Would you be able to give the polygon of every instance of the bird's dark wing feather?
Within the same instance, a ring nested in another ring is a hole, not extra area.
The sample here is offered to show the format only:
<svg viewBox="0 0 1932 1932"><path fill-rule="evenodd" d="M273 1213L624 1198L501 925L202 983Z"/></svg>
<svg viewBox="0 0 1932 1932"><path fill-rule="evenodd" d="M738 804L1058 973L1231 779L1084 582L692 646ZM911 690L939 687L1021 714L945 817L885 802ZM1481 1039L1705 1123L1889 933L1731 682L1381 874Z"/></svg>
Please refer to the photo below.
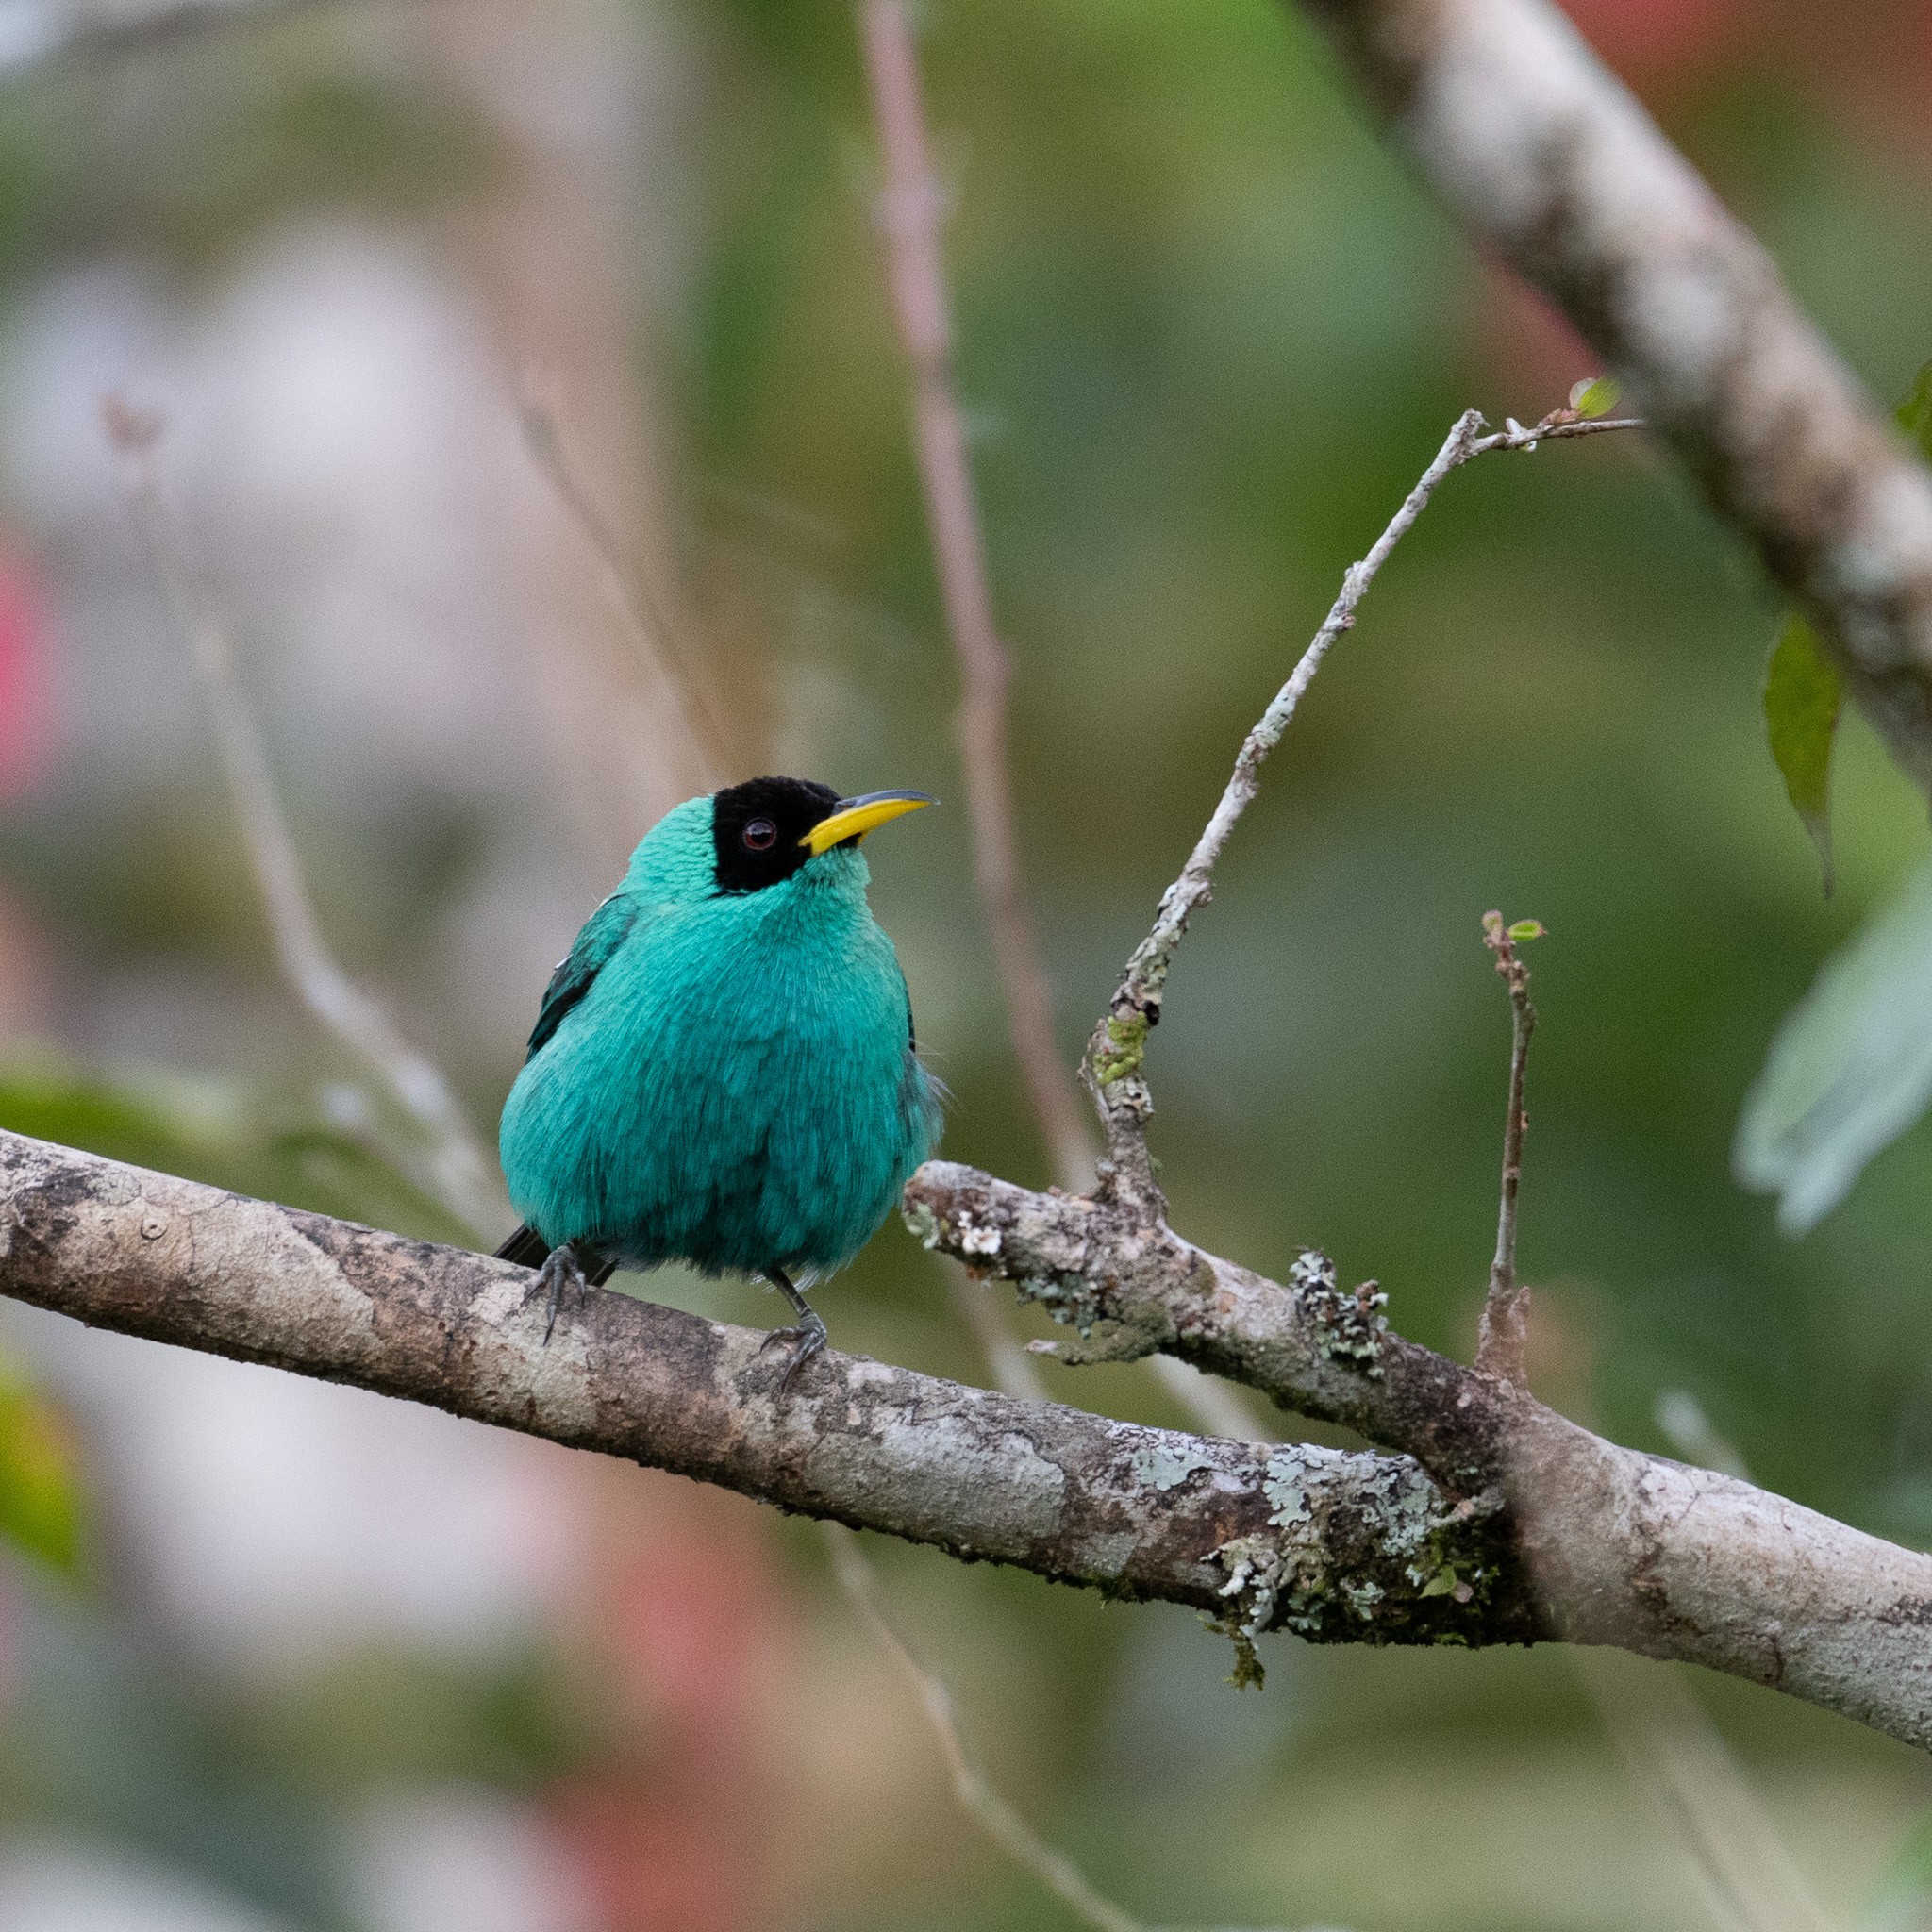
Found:
<svg viewBox="0 0 1932 1932"><path fill-rule="evenodd" d="M527 1268L538 1268L547 1257L549 1246L546 1241L526 1224L521 1224L495 1252L495 1257Z"/></svg>
<svg viewBox="0 0 1932 1932"><path fill-rule="evenodd" d="M550 1245L544 1238L526 1224L521 1224L495 1252L495 1257L530 1269L540 1268L550 1251ZM591 1287L602 1287L617 1270L618 1261L606 1257L586 1268L586 1279ZM578 1252L589 1262L591 1252L580 1246Z"/></svg>
<svg viewBox="0 0 1932 1932"><path fill-rule="evenodd" d="M636 922L639 909L635 902L621 892L604 900L582 928L565 959L558 964L546 988L541 1011L527 1043L526 1063L547 1043L570 1010L587 994L596 977Z"/></svg>

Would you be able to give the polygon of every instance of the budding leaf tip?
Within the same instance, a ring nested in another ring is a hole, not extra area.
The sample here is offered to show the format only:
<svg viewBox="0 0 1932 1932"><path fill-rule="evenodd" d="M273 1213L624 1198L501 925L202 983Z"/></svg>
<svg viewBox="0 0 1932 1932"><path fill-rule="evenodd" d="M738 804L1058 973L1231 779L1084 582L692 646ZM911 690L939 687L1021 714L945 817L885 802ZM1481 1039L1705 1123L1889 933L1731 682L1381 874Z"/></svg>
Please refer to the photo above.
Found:
<svg viewBox="0 0 1932 1932"><path fill-rule="evenodd" d="M1607 375L1580 379L1570 391L1569 406L1577 415L1586 419L1600 419L1616 407L1621 395L1620 384Z"/></svg>

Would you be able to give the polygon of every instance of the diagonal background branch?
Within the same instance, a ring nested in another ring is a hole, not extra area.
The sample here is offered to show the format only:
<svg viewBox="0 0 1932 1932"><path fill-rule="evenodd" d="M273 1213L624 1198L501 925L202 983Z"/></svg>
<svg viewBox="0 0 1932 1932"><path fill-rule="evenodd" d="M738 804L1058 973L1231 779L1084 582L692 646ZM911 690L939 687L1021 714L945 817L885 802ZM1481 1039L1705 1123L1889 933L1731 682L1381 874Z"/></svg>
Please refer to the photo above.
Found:
<svg viewBox="0 0 1932 1932"><path fill-rule="evenodd" d="M974 869L1023 1089L1059 1185L1080 1192L1094 1180L1095 1138L1071 1068L1055 1040L1051 991L1025 902L1012 801L1008 739L1010 661L997 630L963 419L955 390L949 307L940 245L944 199L932 164L913 26L905 0L863 0L858 18L885 177L875 214L883 239L894 325L911 377L911 422L933 557L962 687L956 726L968 799ZM954 1297L1000 1387L1012 1394L1043 1399L1045 1391L1036 1368L979 1284L950 1269ZM1242 1440L1266 1433L1238 1393L1165 1357L1153 1364L1168 1393L1197 1424L1211 1433Z"/></svg>
<svg viewBox="0 0 1932 1932"><path fill-rule="evenodd" d="M1595 347L1718 511L1752 544L1773 579L1814 618L1863 708L1900 762L1923 785L1932 785L1932 479L1792 300L1771 259L1548 0L1301 0L1416 171L1463 225L1554 301Z"/></svg>
<svg viewBox="0 0 1932 1932"><path fill-rule="evenodd" d="M1060 1184L1076 1190L1091 1183L1093 1148L1085 1112L1053 1036L1050 991L1024 904L1012 804L1008 746L1008 657L996 630L963 418L953 391L951 324L938 243L943 199L929 156L912 29L903 0L863 0L858 22L885 175L875 214L886 246L893 319L910 370L913 437L946 622L963 681L957 727L972 826L974 866L1020 1073Z"/></svg>
<svg viewBox="0 0 1932 1932"><path fill-rule="evenodd" d="M429 1139L429 1157L420 1180L460 1222L479 1230L501 1226L509 1215L493 1159L485 1150L442 1072L342 970L324 938L259 733L237 684L234 643L227 625L189 561L188 547L158 469L157 449L165 425L160 418L111 396L102 404L103 425L123 460L128 503L185 636L208 708L219 753L281 972L316 1020L360 1060Z"/></svg>

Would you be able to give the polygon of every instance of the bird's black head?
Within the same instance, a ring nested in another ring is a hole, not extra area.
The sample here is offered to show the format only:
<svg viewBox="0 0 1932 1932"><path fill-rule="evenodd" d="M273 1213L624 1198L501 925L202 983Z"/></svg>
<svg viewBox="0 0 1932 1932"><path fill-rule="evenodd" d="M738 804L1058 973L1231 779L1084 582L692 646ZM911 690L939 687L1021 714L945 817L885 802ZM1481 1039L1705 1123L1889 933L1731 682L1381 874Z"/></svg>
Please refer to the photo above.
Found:
<svg viewBox="0 0 1932 1932"><path fill-rule="evenodd" d="M780 882L800 870L814 856L806 840L812 827L830 816L841 801L829 786L796 778L765 776L723 789L713 797L714 876L720 893L748 893Z"/></svg>

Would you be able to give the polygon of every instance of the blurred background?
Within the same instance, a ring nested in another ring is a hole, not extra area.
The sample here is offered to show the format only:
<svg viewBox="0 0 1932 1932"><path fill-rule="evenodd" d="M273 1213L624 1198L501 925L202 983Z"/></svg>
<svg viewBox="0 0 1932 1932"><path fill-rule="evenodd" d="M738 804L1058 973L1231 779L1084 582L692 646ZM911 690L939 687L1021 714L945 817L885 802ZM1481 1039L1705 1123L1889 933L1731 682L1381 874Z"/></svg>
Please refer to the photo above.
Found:
<svg viewBox="0 0 1932 1932"><path fill-rule="evenodd" d="M949 805L874 843L874 906L898 942L930 1058L955 1092L946 1151L1036 1185L1051 1177L1013 1066L973 874L951 722L958 683L936 598L873 206L879 176L852 12L829 0L240 0L187 17L13 0L0 4L0 1124L408 1232L464 1241L376 1082L313 1021L280 974L191 653L100 420L108 392L166 421L150 460L175 508L179 569L223 617L329 945L448 1076L487 1145L547 973L655 816L702 783L662 663L639 649L588 523L538 458L563 447L579 494L725 725L729 769L935 791ZM1312 691L1179 963L1149 1064L1174 1221L1191 1239L1277 1274L1306 1242L1384 1285L1405 1333L1467 1352L1492 1241L1509 1019L1477 929L1486 908L1541 919L1522 1261L1539 1289L1538 1388L1624 1442L1735 1456L1772 1488L1895 1540L1932 1542L1932 1132L1912 1132L1801 1242L1730 1178L1733 1124L1776 1026L1828 955L1926 854L1925 808L1854 721L1838 769L1839 890L1831 901L1764 746L1757 689L1778 611L1757 572L1654 449L1620 436L1483 460L1443 489ZM0 1926L8 1932L626 1932L634 1928L1057 1928L1075 1923L958 1810L920 1706L833 1579L816 1531L740 1499L361 1394L81 1329L7 1305L0 1332ZM999 622L1013 653L1016 801L1027 883L1069 1064L1220 789L1239 740L1460 408L1534 420L1594 365L1558 320L1465 245L1376 142L1298 15L1259 0L990 0L922 17L961 364ZM893 1619L957 1694L969 1744L1034 1826L1144 1921L1452 1930L1730 1925L1673 1820L1674 1802L1565 1653L1381 1654L1264 1640L1265 1690L1231 1690L1229 1644L1174 1607L1132 1607L869 1541ZM1761 236L1845 357L1887 398L1932 354L1932 12L1909 0L1574 0L1574 19ZM1684 1679L1831 1924L1926 1924L1932 1766L1901 1745L1737 1682ZM978 1382L988 1372L936 1262L893 1224L821 1301L841 1345ZM1047 1370L1055 1395L1126 1417L1184 1422L1145 1369ZM756 1287L660 1275L627 1287L741 1323L773 1319Z"/></svg>

